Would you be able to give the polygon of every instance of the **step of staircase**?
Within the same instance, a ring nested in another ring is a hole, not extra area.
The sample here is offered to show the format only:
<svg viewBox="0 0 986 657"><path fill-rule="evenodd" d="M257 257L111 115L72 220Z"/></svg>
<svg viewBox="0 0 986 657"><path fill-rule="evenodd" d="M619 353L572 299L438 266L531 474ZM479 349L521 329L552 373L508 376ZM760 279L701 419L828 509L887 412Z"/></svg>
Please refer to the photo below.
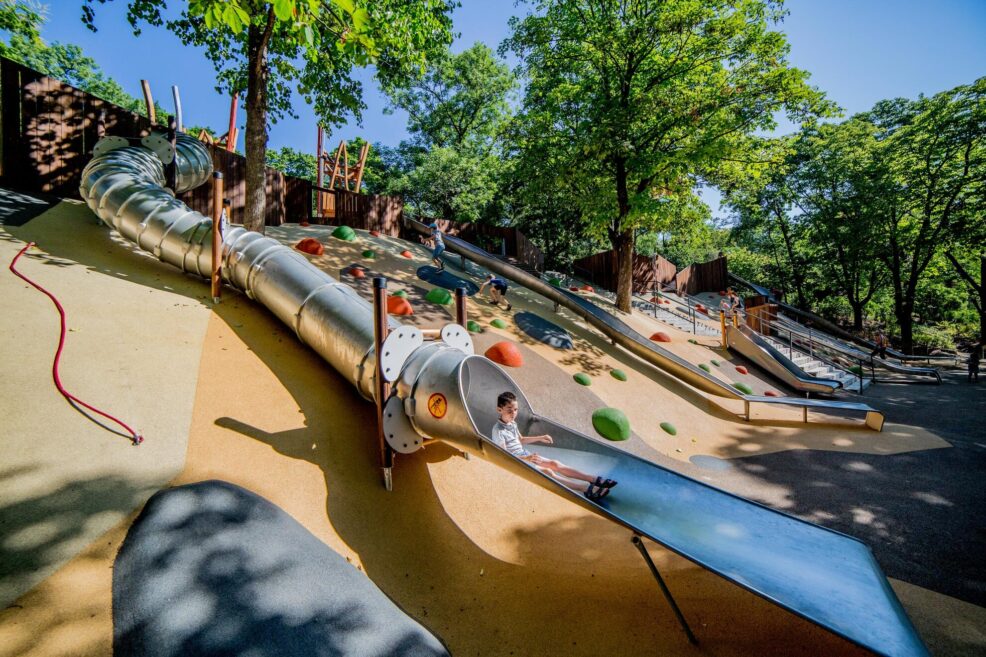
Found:
<svg viewBox="0 0 986 657"><path fill-rule="evenodd" d="M812 377L835 380L839 381L846 390L858 391L860 383L859 377L850 371L834 367L795 348L792 353L787 344L773 337L762 336L770 344L782 354L788 357L799 367ZM862 384L864 390L873 382L869 379L864 377Z"/></svg>

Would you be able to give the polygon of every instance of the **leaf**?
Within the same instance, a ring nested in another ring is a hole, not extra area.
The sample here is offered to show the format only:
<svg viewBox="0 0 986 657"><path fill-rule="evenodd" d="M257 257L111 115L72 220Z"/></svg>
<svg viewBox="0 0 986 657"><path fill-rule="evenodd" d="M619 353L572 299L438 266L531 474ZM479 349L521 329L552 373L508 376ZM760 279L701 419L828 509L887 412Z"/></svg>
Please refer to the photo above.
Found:
<svg viewBox="0 0 986 657"><path fill-rule="evenodd" d="M295 6L294 0L274 0L273 6L275 15L278 20L285 21L289 20L292 16L294 12Z"/></svg>
<svg viewBox="0 0 986 657"><path fill-rule="evenodd" d="M334 4L339 7L347 13L351 15L356 11L355 3L351 0L333 0Z"/></svg>
<svg viewBox="0 0 986 657"><path fill-rule="evenodd" d="M363 8L360 8L351 13L355 30L361 33L370 21L370 17L367 11Z"/></svg>
<svg viewBox="0 0 986 657"><path fill-rule="evenodd" d="M227 5L223 13L223 22L230 27L230 28L234 33L238 33L242 30L244 26L233 5Z"/></svg>

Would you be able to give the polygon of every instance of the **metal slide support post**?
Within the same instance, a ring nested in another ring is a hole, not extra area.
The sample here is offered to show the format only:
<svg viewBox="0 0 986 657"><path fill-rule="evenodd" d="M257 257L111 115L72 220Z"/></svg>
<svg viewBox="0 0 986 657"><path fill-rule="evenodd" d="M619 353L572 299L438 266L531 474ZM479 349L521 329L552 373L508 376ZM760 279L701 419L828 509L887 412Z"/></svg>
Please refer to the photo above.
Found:
<svg viewBox="0 0 986 657"><path fill-rule="evenodd" d="M382 375L383 344L388 336L388 316L386 307L387 297L387 280L383 277L373 277L373 284L375 359L376 365L374 379L377 422L377 431L381 465L384 485L387 491L392 491L392 471L394 459L393 452L387 443L384 436L383 415L383 408L390 391L390 386Z"/></svg>
<svg viewBox="0 0 986 657"><path fill-rule="evenodd" d="M324 130L322 126L318 124L317 131L316 173L316 183L319 188L323 187L324 178L323 167L323 146ZM321 217L323 210L323 192L320 190L316 192L316 201L317 215Z"/></svg>
<svg viewBox="0 0 986 657"><path fill-rule="evenodd" d="M175 107L175 114L177 125L177 130L180 132L184 132L183 116L180 96L179 89L177 85L172 86L173 99Z"/></svg>
<svg viewBox="0 0 986 657"><path fill-rule="evenodd" d="M456 287L455 292L456 323L465 328L467 320L466 295L466 289L463 287Z"/></svg>
<svg viewBox="0 0 986 657"><path fill-rule="evenodd" d="M224 188L223 172L214 170L213 177L212 250L211 290L214 303L219 303L221 298L221 251L222 247L221 220L223 208L223 196Z"/></svg>
<svg viewBox="0 0 986 657"><path fill-rule="evenodd" d="M693 645L698 643L697 639L691 630L688 624L661 575L652 560L644 545L640 536L635 534L631 540L640 552L648 566L652 574L658 583L664 595L672 609L678 621L689 640Z"/></svg>
<svg viewBox="0 0 986 657"><path fill-rule="evenodd" d="M726 319L724 311L720 310L721 341L723 349L728 349L727 327L726 323Z"/></svg>

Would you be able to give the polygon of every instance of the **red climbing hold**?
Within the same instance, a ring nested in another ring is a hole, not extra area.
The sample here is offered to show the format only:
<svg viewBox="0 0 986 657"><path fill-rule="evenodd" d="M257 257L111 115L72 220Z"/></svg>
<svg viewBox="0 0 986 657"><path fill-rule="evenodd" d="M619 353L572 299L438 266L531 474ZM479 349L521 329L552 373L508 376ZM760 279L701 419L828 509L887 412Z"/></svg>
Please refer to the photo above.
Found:
<svg viewBox="0 0 986 657"><path fill-rule="evenodd" d="M294 247L297 249L305 253L319 256L324 254L324 247L317 239L311 238L304 238Z"/></svg>
<svg viewBox="0 0 986 657"><path fill-rule="evenodd" d="M669 343L672 341L670 336L664 332L656 332L650 336L650 340L658 342L665 342Z"/></svg>
<svg viewBox="0 0 986 657"><path fill-rule="evenodd" d="M377 230L371 230L370 233L371 236L376 237L380 237L381 233Z"/></svg>
<svg viewBox="0 0 986 657"><path fill-rule="evenodd" d="M695 308L697 312L703 313L704 314L708 314L707 310L704 305L700 304L696 304Z"/></svg>
<svg viewBox="0 0 986 657"><path fill-rule="evenodd" d="M413 309L410 303L404 297L398 296L388 296L387 303L387 308L388 314L404 316L413 314Z"/></svg>
<svg viewBox="0 0 986 657"><path fill-rule="evenodd" d="M307 221L302 221L301 223L300 221L300 226L305 227L311 226L309 225L311 224Z"/></svg>
<svg viewBox="0 0 986 657"><path fill-rule="evenodd" d="M744 366L736 366L736 368L735 368L737 372L744 375L749 374L748 369Z"/></svg>
<svg viewBox="0 0 986 657"><path fill-rule="evenodd" d="M353 268L349 270L349 271L353 278L360 279L365 278L366 275L363 269L357 268Z"/></svg>
<svg viewBox="0 0 986 657"><path fill-rule="evenodd" d="M594 292L594 290L592 286L587 285L583 285L580 289L584 292Z"/></svg>
<svg viewBox="0 0 986 657"><path fill-rule="evenodd" d="M764 392L764 396L771 397L780 397L779 393L775 391L771 390L767 390Z"/></svg>
<svg viewBox="0 0 986 657"><path fill-rule="evenodd" d="M569 287L569 290L575 292L579 291L579 288L577 287L571 286L573 287Z"/></svg>
<svg viewBox="0 0 986 657"><path fill-rule="evenodd" d="M720 297L722 297L726 296L726 292L721 290L720 289L719 293L718 293Z"/></svg>
<svg viewBox="0 0 986 657"><path fill-rule="evenodd" d="M501 341L493 345L485 352L485 356L492 361L505 366L514 367L521 367L523 364L523 358L518 348L514 343L507 341Z"/></svg>
<svg viewBox="0 0 986 657"><path fill-rule="evenodd" d="M409 259L414 258L412 254L409 250L405 250L401 252L401 256Z"/></svg>

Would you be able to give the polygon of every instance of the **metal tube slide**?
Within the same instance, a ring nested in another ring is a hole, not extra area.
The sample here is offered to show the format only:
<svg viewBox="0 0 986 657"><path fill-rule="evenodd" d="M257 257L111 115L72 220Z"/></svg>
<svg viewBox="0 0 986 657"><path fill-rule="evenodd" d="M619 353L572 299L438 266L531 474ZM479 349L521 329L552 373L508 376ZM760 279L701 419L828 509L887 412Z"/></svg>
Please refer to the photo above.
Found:
<svg viewBox="0 0 986 657"><path fill-rule="evenodd" d="M729 348L733 349L783 383L801 392L832 393L842 387L841 381L813 377L803 370L746 326L737 327L727 323L726 328L726 340Z"/></svg>

